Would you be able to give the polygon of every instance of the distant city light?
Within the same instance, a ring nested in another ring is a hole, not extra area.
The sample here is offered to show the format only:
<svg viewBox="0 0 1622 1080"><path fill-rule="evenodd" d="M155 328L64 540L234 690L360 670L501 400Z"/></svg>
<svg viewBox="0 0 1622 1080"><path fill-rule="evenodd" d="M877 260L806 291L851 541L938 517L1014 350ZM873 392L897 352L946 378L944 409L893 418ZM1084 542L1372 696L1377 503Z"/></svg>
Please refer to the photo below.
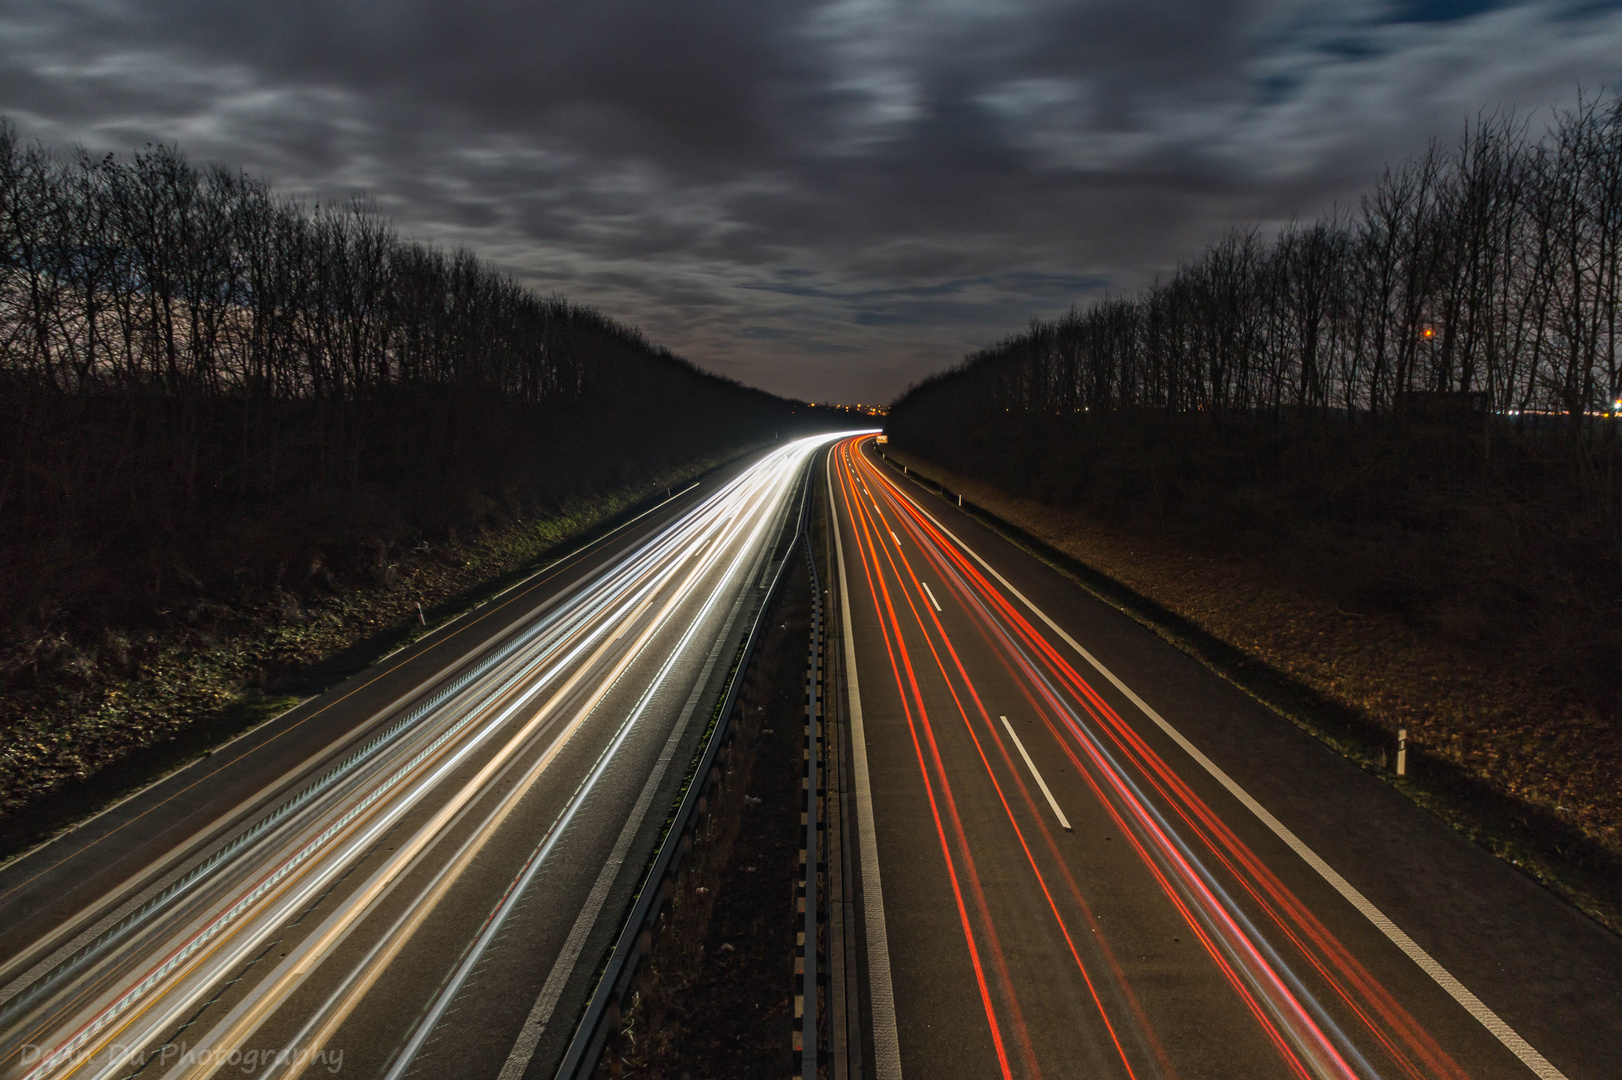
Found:
<svg viewBox="0 0 1622 1080"><path fill-rule="evenodd" d="M887 414L887 407L880 405L870 405L862 403L842 404L825 402L818 405L813 403L810 407L820 407L844 412L870 416L883 416Z"/></svg>

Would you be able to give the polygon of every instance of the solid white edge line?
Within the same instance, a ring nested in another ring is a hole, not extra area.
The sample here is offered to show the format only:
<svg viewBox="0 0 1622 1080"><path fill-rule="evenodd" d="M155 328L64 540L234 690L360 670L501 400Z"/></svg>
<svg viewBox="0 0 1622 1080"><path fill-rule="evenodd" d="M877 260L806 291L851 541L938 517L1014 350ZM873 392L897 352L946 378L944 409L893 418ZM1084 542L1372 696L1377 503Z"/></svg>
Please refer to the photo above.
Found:
<svg viewBox="0 0 1622 1080"><path fill-rule="evenodd" d="M919 581L927 597L938 613L942 612L941 606L928 586L926 582Z"/></svg>
<svg viewBox="0 0 1622 1080"><path fill-rule="evenodd" d="M1068 832L1073 830L1071 826L1017 734L1005 715L999 717L1062 827Z"/></svg>
<svg viewBox="0 0 1622 1080"><path fill-rule="evenodd" d="M867 962L874 1051L874 1074L877 1080L901 1080L902 1076L890 964L863 719L860 699L847 574L833 481L833 455L839 451L838 443L829 452L826 469L831 526L834 537L840 585L846 680L855 777L863 902L867 939Z"/></svg>
<svg viewBox="0 0 1622 1080"><path fill-rule="evenodd" d="M1561 1072L1389 918L1158 713L988 563L902 489L892 483L891 487L991 574L994 578L1102 675L1350 903L1507 1048L1541 1080L1569 1080Z"/></svg>

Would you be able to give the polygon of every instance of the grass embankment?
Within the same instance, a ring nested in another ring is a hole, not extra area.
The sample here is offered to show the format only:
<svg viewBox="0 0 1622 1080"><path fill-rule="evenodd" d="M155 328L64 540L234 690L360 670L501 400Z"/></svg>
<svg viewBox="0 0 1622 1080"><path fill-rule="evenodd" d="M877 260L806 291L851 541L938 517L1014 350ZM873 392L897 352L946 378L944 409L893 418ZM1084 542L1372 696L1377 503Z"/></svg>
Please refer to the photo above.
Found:
<svg viewBox="0 0 1622 1080"><path fill-rule="evenodd" d="M317 566L297 589L230 597L201 589L190 600L156 613L150 625L136 630L109 626L91 641L60 633L30 634L0 644L0 859L8 858L53 831L82 818L210 748L264 721L471 608L547 563L582 536L656 495L683 486L724 459L705 459L606 495L575 500L549 516L487 526L474 535L375 546L368 568L341 575Z"/></svg>
<svg viewBox="0 0 1622 1080"><path fill-rule="evenodd" d="M963 496L969 510L1106 601L1126 612L1367 770L1378 773L1421 805L1614 930L1622 928L1622 719L1532 657L1519 664L1503 653L1467 649L1426 623L1386 610L1346 610L1334 547L1294 537L1257 549L1163 527L1144 515L1092 513L1019 496L891 447L888 455L919 477ZM1402 726L1410 733L1410 776L1393 776L1394 734Z"/></svg>

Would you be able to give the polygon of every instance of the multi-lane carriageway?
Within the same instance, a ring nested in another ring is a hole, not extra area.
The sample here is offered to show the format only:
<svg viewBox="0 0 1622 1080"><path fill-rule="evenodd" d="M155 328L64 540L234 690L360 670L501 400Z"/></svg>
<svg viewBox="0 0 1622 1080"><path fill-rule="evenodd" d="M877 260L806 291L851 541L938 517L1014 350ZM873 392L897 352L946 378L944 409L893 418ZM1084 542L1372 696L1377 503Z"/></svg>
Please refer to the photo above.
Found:
<svg viewBox="0 0 1622 1080"><path fill-rule="evenodd" d="M0 871L0 1075L11 1078L203 1077L241 1072L290 1080L298 1075L515 1077L543 1072L560 1054L705 728L741 635L754 616L809 464L826 439L806 439L762 456L687 493L412 650L216 753Z"/></svg>
<svg viewBox="0 0 1622 1080"><path fill-rule="evenodd" d="M905 1077L1622 1077L1622 944L1148 633L877 460L870 440L837 442L817 482L835 512L826 578L833 587L842 770L829 783L843 807L862 1008L830 1056L832 1076ZM584 1004L776 559L797 480L826 441L807 440L718 474L421 642L0 870L0 1077L39 1077L550 1076Z"/></svg>
<svg viewBox="0 0 1622 1080"><path fill-rule="evenodd" d="M845 678L868 976L871 1077L1292 1077L1301 1078L1622 1077L1622 942L1171 648L881 461L870 439L851 438L834 447L827 489L838 523L835 580L842 585Z"/></svg>

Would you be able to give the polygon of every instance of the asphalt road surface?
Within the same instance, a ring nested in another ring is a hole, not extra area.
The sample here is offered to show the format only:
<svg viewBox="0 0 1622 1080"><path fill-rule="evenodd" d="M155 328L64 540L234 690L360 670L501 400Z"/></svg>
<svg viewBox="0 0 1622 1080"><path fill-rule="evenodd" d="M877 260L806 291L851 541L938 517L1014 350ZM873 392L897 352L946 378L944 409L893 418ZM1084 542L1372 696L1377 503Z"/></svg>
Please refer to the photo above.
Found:
<svg viewBox="0 0 1622 1080"><path fill-rule="evenodd" d="M160 782L0 872L0 1073L7 1077L406 1076L550 1076L657 838L771 571L796 488L821 440L809 439L757 457L707 481L362 675Z"/></svg>
<svg viewBox="0 0 1622 1080"><path fill-rule="evenodd" d="M880 1079L965 1077L1427 1077L1622 1078L1622 940L1459 837L1378 780L1351 765L1142 628L877 459L871 439L846 439L829 465L845 623L873 1072Z"/></svg>

